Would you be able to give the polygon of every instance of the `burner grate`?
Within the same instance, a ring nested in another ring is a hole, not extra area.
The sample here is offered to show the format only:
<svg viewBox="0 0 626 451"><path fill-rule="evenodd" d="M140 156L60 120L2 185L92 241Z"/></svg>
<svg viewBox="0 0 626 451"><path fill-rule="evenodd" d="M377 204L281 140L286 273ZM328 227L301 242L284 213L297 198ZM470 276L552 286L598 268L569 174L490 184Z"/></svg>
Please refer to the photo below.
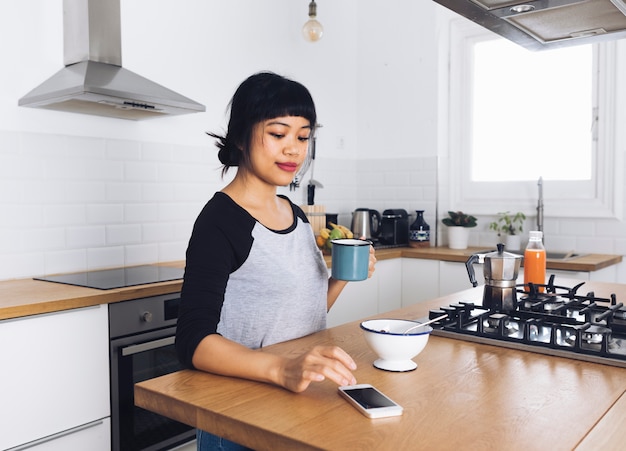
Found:
<svg viewBox="0 0 626 451"><path fill-rule="evenodd" d="M626 367L626 310L621 302L618 303L614 294L607 298L596 297L594 293L578 294L584 282L572 287L563 287L554 284L553 274L546 285L521 285L517 292L522 294L513 311L495 311L470 302L460 302L429 311L429 320L447 314L446 318L432 324L433 334L447 337L496 345L618 366Z"/></svg>

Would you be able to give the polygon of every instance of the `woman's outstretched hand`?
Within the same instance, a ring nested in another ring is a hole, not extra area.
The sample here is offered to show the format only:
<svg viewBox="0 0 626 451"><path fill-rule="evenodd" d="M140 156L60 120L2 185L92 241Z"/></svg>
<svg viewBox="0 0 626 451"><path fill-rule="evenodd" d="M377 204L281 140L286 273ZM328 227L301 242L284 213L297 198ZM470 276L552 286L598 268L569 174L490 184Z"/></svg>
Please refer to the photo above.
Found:
<svg viewBox="0 0 626 451"><path fill-rule="evenodd" d="M304 391L309 386L311 382L318 382L329 379L339 385L352 385L356 383L356 379L351 372L357 368L354 360L343 350L336 346L317 346L299 357L286 359L280 370L281 375L280 380L280 385L291 391L298 393Z"/></svg>

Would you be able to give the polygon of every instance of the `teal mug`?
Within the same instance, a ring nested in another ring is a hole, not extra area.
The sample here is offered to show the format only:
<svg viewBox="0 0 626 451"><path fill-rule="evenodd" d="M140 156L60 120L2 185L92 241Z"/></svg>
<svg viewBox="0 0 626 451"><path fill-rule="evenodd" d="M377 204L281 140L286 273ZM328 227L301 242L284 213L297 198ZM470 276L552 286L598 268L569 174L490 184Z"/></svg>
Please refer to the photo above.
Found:
<svg viewBox="0 0 626 451"><path fill-rule="evenodd" d="M338 280L353 281L359 281L367 279L369 270L369 254L371 242L369 241L357 239L336 239L331 241L332 245L332 254L331 273L333 278Z"/></svg>

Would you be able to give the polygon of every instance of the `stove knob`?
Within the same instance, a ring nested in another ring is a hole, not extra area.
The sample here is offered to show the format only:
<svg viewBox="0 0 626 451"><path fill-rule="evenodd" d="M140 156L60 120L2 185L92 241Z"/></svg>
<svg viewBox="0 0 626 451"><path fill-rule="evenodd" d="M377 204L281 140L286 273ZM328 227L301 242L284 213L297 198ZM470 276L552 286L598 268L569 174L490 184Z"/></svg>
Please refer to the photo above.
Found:
<svg viewBox="0 0 626 451"><path fill-rule="evenodd" d="M149 323L151 322L153 318L153 314L149 311L145 311L141 316L142 321Z"/></svg>

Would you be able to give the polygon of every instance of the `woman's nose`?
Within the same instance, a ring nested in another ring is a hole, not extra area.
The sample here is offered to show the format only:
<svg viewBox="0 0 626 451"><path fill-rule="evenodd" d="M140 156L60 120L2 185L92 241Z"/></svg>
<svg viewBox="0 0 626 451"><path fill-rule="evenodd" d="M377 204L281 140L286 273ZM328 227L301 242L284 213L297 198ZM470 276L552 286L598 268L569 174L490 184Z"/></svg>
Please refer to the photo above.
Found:
<svg viewBox="0 0 626 451"><path fill-rule="evenodd" d="M299 145L299 142L295 141L289 141L285 148L285 153L288 155L297 155L299 154L301 150Z"/></svg>

